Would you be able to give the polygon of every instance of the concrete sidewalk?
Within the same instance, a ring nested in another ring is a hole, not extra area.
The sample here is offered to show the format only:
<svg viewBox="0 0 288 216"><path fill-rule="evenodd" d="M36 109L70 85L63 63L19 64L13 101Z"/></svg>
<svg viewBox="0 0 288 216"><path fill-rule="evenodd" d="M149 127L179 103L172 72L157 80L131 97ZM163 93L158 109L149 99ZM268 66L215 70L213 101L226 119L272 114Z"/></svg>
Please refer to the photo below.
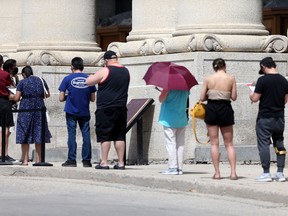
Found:
<svg viewBox="0 0 288 216"><path fill-rule="evenodd" d="M74 179L81 179L86 180L139 186L160 189L197 193L215 194L223 196L229 196L275 202L278 203L288 203L288 181L284 182L256 182L255 178L262 172L261 165L237 165L237 173L240 180L234 181L229 179L230 171L229 164L223 163L220 166L222 180L213 180L214 169L212 164L198 164L184 165L184 175L164 175L159 173L167 168L167 164L136 166L126 166L126 170L113 170L112 167L108 170L96 170L94 163L92 168L83 168L82 163L78 163L78 167L73 168L69 167L61 167L61 163L57 162L53 166L47 167L32 166L32 162L27 166L22 166L16 165L10 166L0 166L0 175L5 176L20 176L43 177ZM273 176L276 171L276 167L273 163L271 166L271 173Z"/></svg>

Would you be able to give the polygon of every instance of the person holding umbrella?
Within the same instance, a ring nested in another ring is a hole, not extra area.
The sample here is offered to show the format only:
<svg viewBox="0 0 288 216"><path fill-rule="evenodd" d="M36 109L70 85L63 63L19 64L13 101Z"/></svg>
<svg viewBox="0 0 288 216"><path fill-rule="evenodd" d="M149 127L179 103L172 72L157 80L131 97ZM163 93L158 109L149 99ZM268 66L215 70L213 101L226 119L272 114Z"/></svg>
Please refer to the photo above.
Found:
<svg viewBox="0 0 288 216"><path fill-rule="evenodd" d="M212 65L215 73L207 77L204 81L201 93L200 101L205 101L207 100L205 120L207 127L211 145L211 155L215 171L213 179L221 179L220 171L219 166L219 156L220 158L219 149L219 129L221 131L231 168L231 172L230 177L231 180L237 180L238 178L236 174L236 157L235 150L233 144L233 132L234 116L234 112L231 105L231 100L235 101L237 97L236 81L234 77L226 73L226 64L224 60L220 58L214 60Z"/></svg>
<svg viewBox="0 0 288 216"><path fill-rule="evenodd" d="M183 174L183 161L184 155L185 133L185 128L188 123L187 110L187 103L189 95L189 91L193 86L199 84L187 68L170 62L156 62L151 65L143 78L147 84L155 85L163 89L160 94L159 99L161 106L159 117L159 123L163 126L167 152L168 152L168 169L162 172L162 174L174 175Z"/></svg>
<svg viewBox="0 0 288 216"><path fill-rule="evenodd" d="M162 174L180 175L183 174L183 161L184 155L185 133L185 128L188 123L188 120L186 112L187 107L186 106L189 95L189 91L181 90L170 90L163 89L159 97L159 100L161 104L161 108L159 118L159 123L163 125L167 151L168 155L168 170L162 172Z"/></svg>

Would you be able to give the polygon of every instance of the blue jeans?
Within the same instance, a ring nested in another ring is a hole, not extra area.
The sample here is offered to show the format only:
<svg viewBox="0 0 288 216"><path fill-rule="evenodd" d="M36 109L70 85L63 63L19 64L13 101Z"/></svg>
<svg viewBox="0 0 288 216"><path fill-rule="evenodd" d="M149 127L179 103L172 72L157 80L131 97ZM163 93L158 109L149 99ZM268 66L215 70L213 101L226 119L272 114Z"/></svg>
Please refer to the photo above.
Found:
<svg viewBox="0 0 288 216"><path fill-rule="evenodd" d="M82 161L90 161L91 159L91 149L90 128L90 116L76 116L66 113L66 123L68 131L68 160L75 161L76 161L77 150L76 135L77 122L78 122L82 135L83 142L82 147Z"/></svg>

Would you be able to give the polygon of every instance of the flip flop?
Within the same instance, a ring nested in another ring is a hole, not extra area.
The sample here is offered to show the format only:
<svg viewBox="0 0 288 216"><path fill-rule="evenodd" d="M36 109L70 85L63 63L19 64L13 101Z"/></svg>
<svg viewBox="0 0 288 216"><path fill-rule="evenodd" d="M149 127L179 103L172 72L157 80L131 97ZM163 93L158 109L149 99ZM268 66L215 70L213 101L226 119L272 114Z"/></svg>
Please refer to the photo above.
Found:
<svg viewBox="0 0 288 216"><path fill-rule="evenodd" d="M117 164L116 165L115 164L113 168L115 169L122 170L126 169L125 168L125 166L120 166Z"/></svg>
<svg viewBox="0 0 288 216"><path fill-rule="evenodd" d="M101 164L97 164L95 167L95 169L109 169L109 168L108 164L107 166L102 166Z"/></svg>

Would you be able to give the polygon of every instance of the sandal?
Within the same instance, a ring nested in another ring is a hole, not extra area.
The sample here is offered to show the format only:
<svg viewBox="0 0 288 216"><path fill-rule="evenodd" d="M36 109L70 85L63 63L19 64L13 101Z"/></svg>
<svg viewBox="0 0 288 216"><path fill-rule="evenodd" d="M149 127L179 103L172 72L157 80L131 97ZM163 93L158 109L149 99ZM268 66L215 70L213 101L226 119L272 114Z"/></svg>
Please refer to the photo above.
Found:
<svg viewBox="0 0 288 216"><path fill-rule="evenodd" d="M109 169L109 166L108 165L104 166L100 164L97 164L95 167L95 169L107 169L105 170Z"/></svg>
<svg viewBox="0 0 288 216"><path fill-rule="evenodd" d="M115 169L122 170L126 169L125 168L124 164L123 166L119 166L117 163L116 166L115 164L113 168Z"/></svg>

